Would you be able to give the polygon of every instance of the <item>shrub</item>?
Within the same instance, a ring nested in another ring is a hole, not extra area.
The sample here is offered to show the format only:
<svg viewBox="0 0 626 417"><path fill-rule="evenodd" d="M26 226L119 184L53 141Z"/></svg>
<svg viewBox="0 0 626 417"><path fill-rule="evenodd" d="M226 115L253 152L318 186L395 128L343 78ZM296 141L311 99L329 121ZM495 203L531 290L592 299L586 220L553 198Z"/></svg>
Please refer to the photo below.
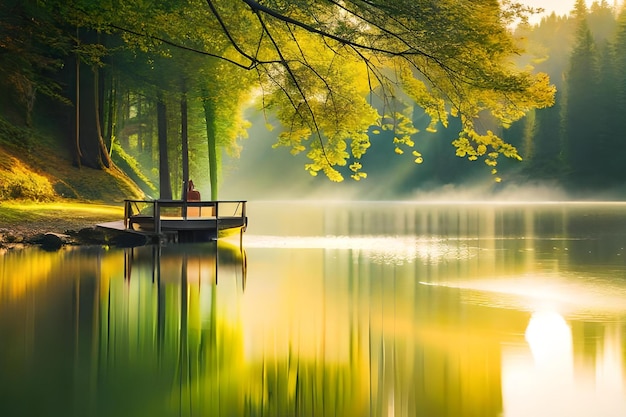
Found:
<svg viewBox="0 0 626 417"><path fill-rule="evenodd" d="M10 170L0 170L0 200L21 199L39 201L48 201L54 199L55 193L51 183L47 178L32 171L22 164L19 160L12 158L12 165Z"/></svg>

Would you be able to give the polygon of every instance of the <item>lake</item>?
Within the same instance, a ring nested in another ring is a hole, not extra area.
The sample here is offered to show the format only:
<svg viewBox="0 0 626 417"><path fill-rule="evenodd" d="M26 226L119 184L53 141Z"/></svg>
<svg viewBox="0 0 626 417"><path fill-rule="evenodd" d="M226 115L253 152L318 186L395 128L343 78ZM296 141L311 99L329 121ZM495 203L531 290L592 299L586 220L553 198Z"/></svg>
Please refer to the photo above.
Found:
<svg viewBox="0 0 626 417"><path fill-rule="evenodd" d="M202 244L185 244L133 248L69 247L53 253L34 248L7 251L0 256L0 416L153 416L261 416L590 417L626 416L626 203L388 203L250 202L248 208L250 223L241 247L239 237Z"/></svg>

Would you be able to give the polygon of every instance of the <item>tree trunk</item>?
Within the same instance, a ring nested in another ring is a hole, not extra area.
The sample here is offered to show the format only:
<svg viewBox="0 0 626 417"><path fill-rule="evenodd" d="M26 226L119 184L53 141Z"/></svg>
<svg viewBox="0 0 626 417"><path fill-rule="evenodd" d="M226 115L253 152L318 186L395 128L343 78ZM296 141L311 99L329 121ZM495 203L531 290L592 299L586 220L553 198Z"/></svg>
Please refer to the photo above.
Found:
<svg viewBox="0 0 626 417"><path fill-rule="evenodd" d="M169 168L167 134L167 115L166 106L162 92L157 92L157 119L159 154L159 173L160 195L160 199L172 200L172 191Z"/></svg>
<svg viewBox="0 0 626 417"><path fill-rule="evenodd" d="M189 165L188 130L188 118L187 99L186 94L183 94L181 98L181 131L182 153L182 199L186 200L187 196L187 192L189 180Z"/></svg>
<svg viewBox="0 0 626 417"><path fill-rule="evenodd" d="M110 87L108 95L108 105L106 121L106 143L109 148L109 155L111 155L113 143L117 135L116 129L117 127L117 104L119 101L117 83L117 79L111 75Z"/></svg>
<svg viewBox="0 0 626 417"><path fill-rule="evenodd" d="M74 120L75 124L74 159L74 164L80 168L81 164L82 156L80 146L80 99L81 85L80 80L81 68L80 57L76 54L75 67L75 100L74 107L75 111ZM78 29L77 34L78 36Z"/></svg>
<svg viewBox="0 0 626 417"><path fill-rule="evenodd" d="M77 93L75 98L76 114L76 161L78 166L87 166L96 169L113 166L108 151L103 139L100 122L102 104L102 100L99 70L95 67L91 68L86 64L79 62L81 58L77 57L76 73L76 85ZM83 37L86 41L94 40L96 34L88 33Z"/></svg>
<svg viewBox="0 0 626 417"><path fill-rule="evenodd" d="M142 128L144 115L142 109L142 99L141 95L137 95L137 100L136 109L137 107L136 118L138 123L137 136L137 150L140 154L144 152L145 148L144 143L145 139L143 133L144 133ZM129 107L130 110L130 104Z"/></svg>
<svg viewBox="0 0 626 417"><path fill-rule="evenodd" d="M95 119L97 139L97 150L98 148L97 160L100 169L101 167L111 168L113 165L108 149L103 137L101 121L102 119L102 106L103 102L102 98L103 96L102 92L104 91L102 87L100 72L98 68L94 67L92 70L95 80L94 84L95 92L94 102L95 112Z"/></svg>
<svg viewBox="0 0 626 417"><path fill-rule="evenodd" d="M100 142L101 136L98 130L99 126L98 108L97 77L94 71L90 68L86 68L84 64L80 64L79 89L77 98L78 132L77 142L79 149L79 166L85 166L97 169L101 169L103 165Z"/></svg>
<svg viewBox="0 0 626 417"><path fill-rule="evenodd" d="M217 141L215 127L215 110L214 103L209 99L204 99L203 104L207 135L209 166L209 177L211 189L211 200L217 200L218 196L218 162Z"/></svg>
<svg viewBox="0 0 626 417"><path fill-rule="evenodd" d="M127 151L130 149L129 144L129 135L127 131L128 126L130 121L130 109L131 95L130 91L126 90L125 92L120 94L120 103L118 107L118 113L117 117L118 123L117 129L118 135L118 142L123 149Z"/></svg>

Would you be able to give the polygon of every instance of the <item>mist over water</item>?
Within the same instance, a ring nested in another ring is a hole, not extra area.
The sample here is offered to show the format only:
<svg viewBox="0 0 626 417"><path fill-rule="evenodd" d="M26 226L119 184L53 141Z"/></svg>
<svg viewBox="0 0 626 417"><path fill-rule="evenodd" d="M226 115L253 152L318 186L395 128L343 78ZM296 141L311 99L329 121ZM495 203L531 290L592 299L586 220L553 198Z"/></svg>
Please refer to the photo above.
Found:
<svg viewBox="0 0 626 417"><path fill-rule="evenodd" d="M396 155L380 137L372 137L372 146L363 159L364 170L369 176L361 181L353 181L344 168L344 182L332 183L322 172L314 178L304 168L309 161L304 153L293 155L285 147L273 148L278 133L276 129L271 131L266 128L263 115L259 113L250 116L251 125L249 137L241 141L242 149L239 157L224 156L222 180L220 186L220 198L228 200L313 200L366 201L387 200L449 202L499 201L508 202L568 201L573 200L613 201L623 199L625 190L578 194L567 191L561 186L549 181L542 182L536 181L522 183L514 179L520 167L516 162L506 163L500 170L504 181L497 183L489 168L480 161L470 162L454 156L454 148L449 146L453 162L461 165L449 167L452 170L467 172L462 181L452 182L430 178L431 172L425 165L437 163L427 148L443 138L430 138L418 146L424 153L425 164L419 165L405 155ZM209 186L201 181L194 181L204 195L210 195Z"/></svg>
<svg viewBox="0 0 626 417"><path fill-rule="evenodd" d="M219 196L224 199L267 200L319 200L362 201L390 200L448 202L488 201L565 201L574 198L561 187L548 182L523 185L511 182L496 183L486 169L484 178L469 181L464 184L444 184L424 186L420 189L416 183L414 191L398 191L398 184L412 171L419 173L422 166L397 159L392 153L388 155L390 161L388 169L384 172L377 172L360 181L354 181L348 176L340 183L331 182L323 174L313 177L303 168L308 161L304 155L291 155L286 148L272 148L275 133L259 131L257 135L246 140L240 158L231 158L224 161L224 173ZM594 200L614 200L618 194L612 195L607 194L593 197ZM363 170L368 171L369 166L365 165Z"/></svg>
<svg viewBox="0 0 626 417"><path fill-rule="evenodd" d="M305 165L310 162L306 156L306 151L293 156L289 149L284 147L273 148L279 134L278 127L271 131L266 128L264 115L252 112L249 118L252 126L249 130L249 137L241 142L242 150L239 158L225 157L223 161L223 171L220 195L225 199L272 200L391 200L406 198L406 193L398 191L409 176L419 173L420 165L415 164L409 155L396 155L389 139L374 134L371 138L372 146L362 160L364 170L369 175L365 180L355 181L350 178L350 170L346 167L336 167L344 177L344 181L339 183L331 182L322 172L314 177L305 170ZM454 151L450 145L450 153Z"/></svg>

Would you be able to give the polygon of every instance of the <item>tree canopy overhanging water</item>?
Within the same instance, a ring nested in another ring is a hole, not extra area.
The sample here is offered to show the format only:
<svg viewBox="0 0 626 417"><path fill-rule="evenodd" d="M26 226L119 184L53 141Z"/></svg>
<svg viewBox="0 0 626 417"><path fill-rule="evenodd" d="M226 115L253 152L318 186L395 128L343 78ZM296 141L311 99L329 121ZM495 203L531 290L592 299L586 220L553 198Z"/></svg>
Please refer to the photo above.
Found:
<svg viewBox="0 0 626 417"><path fill-rule="evenodd" d="M222 179L262 179L274 184L307 177L301 169L336 180L343 178L368 179L364 189L391 189L396 198L420 189L504 179L506 184L546 181L577 191L616 191L622 194L624 145L620 138L623 109L623 57L623 12L604 2L587 8L581 0L569 16L546 16L538 25L511 24L528 13L513 3L438 2L436 7L427 2L326 2L282 4L268 1L196 2L145 7L134 1L123 6L89 1L23 3L11 0L0 7L0 33L3 40L1 91L8 99L0 105L0 198L25 198L41 200L63 197L96 199L116 193L83 181L93 174L69 169L72 165L90 167L115 166L109 187L133 197L137 193L166 198L183 196L183 182L192 177L202 195L215 200ZM253 167L236 161L241 149L258 154ZM267 156L271 144L287 148ZM257 112L242 113L255 101ZM484 163L465 163L469 159L484 159ZM297 154L293 167L288 151ZM262 163L272 157L271 167Z"/></svg>

